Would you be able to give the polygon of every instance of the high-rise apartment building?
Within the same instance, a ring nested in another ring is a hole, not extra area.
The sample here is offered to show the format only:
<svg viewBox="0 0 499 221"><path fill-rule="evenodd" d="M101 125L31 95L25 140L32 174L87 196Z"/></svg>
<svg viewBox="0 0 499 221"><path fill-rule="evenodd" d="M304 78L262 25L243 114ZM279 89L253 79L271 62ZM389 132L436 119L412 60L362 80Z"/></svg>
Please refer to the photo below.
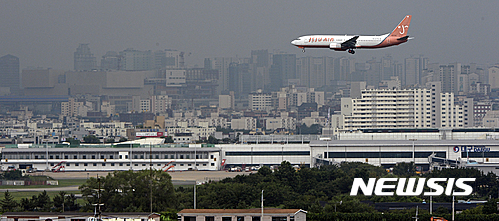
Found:
<svg viewBox="0 0 499 221"><path fill-rule="evenodd" d="M9 88L10 94L15 95L20 95L20 67L19 58L15 56L9 54L4 56L0 57L0 78L2 79L0 82L0 87L7 88Z"/></svg>
<svg viewBox="0 0 499 221"><path fill-rule="evenodd" d="M103 57L102 55L101 64L101 69L104 70L120 70L120 66L121 58L116 51L108 51Z"/></svg>
<svg viewBox="0 0 499 221"><path fill-rule="evenodd" d="M302 58L298 58L296 63L297 67L296 71L297 78L301 79L300 80L300 84L307 87L316 88L331 84L331 80L333 80L334 74L334 59L330 57L304 57Z"/></svg>
<svg viewBox="0 0 499 221"><path fill-rule="evenodd" d="M143 51L135 50L131 48L129 48L119 53L121 57L121 58L120 70L132 71L136 71L153 70L154 68L154 59L153 55L151 51Z"/></svg>
<svg viewBox="0 0 499 221"><path fill-rule="evenodd" d="M75 53L74 51L74 70L77 71L90 71L97 68L96 63L96 58L90 51L89 44L79 44L78 48L77 48Z"/></svg>
<svg viewBox="0 0 499 221"><path fill-rule="evenodd" d="M184 53L176 50L167 49L165 50L158 50L153 53L153 57L154 69L177 69L184 68Z"/></svg>
<svg viewBox="0 0 499 221"><path fill-rule="evenodd" d="M257 90L257 92L249 94L249 108L252 110L263 110L267 111L272 109L273 108L272 103L272 95L269 93L263 93L262 90Z"/></svg>
<svg viewBox="0 0 499 221"><path fill-rule="evenodd" d="M218 79L218 83L217 94L221 94L221 92L228 91L229 87L229 67L231 63L239 63L237 58L230 58L218 57L216 58L206 58L204 63L205 69L213 69L218 70L219 75Z"/></svg>
<svg viewBox="0 0 499 221"><path fill-rule="evenodd" d="M276 92L272 92L273 108L280 110L286 110L292 107L296 107L300 106L305 103L316 103L318 107L324 106L324 91L317 91L313 88L303 87L298 87L294 85L289 85L291 86L281 88L281 90Z"/></svg>
<svg viewBox="0 0 499 221"><path fill-rule="evenodd" d="M355 62L355 58L347 57L342 57L334 59L334 63L333 67L334 71L334 75L331 80L336 81L348 81L352 80L352 75L355 71L355 67L356 63Z"/></svg>
<svg viewBox="0 0 499 221"><path fill-rule="evenodd" d="M400 79L402 83L402 85L407 86L419 85L423 85L425 83L422 81L424 69L427 69L428 63L428 58L424 57L421 55L417 56L411 56L410 58L406 58L404 61L404 73L401 77Z"/></svg>
<svg viewBox="0 0 499 221"><path fill-rule="evenodd" d="M271 57L267 50L251 50L251 56L249 64L250 65L251 81L251 91L255 91L259 89L264 89L265 85L270 81L269 75L269 71L271 62Z"/></svg>
<svg viewBox="0 0 499 221"><path fill-rule="evenodd" d="M245 97L251 92L251 79L252 79L250 71L250 65L247 63L231 63L229 66L229 74L228 89L229 91L233 91L236 98Z"/></svg>
<svg viewBox="0 0 499 221"><path fill-rule="evenodd" d="M68 102L61 102L61 115L66 116L72 116L70 117L77 116L81 116L81 113L79 112L83 112L79 109L85 108L84 102L80 102L78 101L74 98L70 98L69 97Z"/></svg>
<svg viewBox="0 0 499 221"><path fill-rule="evenodd" d="M287 86L288 80L296 78L296 54L273 54L272 65L270 69L270 82L268 85L267 89L271 91L277 90L284 86Z"/></svg>
<svg viewBox="0 0 499 221"><path fill-rule="evenodd" d="M499 65L495 65L489 68L488 69L488 81L490 85L491 89L495 89L499 88Z"/></svg>
<svg viewBox="0 0 499 221"><path fill-rule="evenodd" d="M343 117L343 129L348 130L374 128L460 128L473 126L473 118L472 114L473 102L471 98L463 100L461 104L454 103L454 93L444 93L440 92L440 82L433 82L428 89L370 89L362 90L360 98L342 98L341 103L341 113Z"/></svg>
<svg viewBox="0 0 499 221"><path fill-rule="evenodd" d="M439 81L442 82L442 92L447 92L451 93L458 94L458 75L461 74L461 64L459 63L452 63L454 64L444 65L440 65L439 70Z"/></svg>

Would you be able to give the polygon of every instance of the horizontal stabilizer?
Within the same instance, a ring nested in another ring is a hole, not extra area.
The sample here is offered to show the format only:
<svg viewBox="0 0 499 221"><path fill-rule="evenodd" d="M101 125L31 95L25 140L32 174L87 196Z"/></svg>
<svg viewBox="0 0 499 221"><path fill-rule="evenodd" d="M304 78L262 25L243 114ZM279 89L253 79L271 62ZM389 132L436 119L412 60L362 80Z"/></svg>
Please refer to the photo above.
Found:
<svg viewBox="0 0 499 221"><path fill-rule="evenodd" d="M409 36L405 36L397 39L397 40L401 41L406 40L410 37Z"/></svg>

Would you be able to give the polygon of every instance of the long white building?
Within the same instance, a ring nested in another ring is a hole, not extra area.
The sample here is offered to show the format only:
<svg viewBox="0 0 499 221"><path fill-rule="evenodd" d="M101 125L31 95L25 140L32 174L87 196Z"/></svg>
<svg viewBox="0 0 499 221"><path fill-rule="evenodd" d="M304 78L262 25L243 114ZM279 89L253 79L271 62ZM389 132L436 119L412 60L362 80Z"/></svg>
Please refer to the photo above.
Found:
<svg viewBox="0 0 499 221"><path fill-rule="evenodd" d="M201 144L184 147L158 147L146 148L142 147L138 148L134 147L130 148L114 148L110 147L106 148L58 148L45 146L39 146L39 148L1 148L2 157L1 164L2 170L6 170L11 166L15 168L25 169L32 168L36 170L61 171L104 171L127 170L142 170L151 168L159 170L179 171L186 170L220 170L220 149L207 147L202 148Z"/></svg>
<svg viewBox="0 0 499 221"><path fill-rule="evenodd" d="M346 130L352 130L370 128L461 128L473 126L473 99L464 99L461 105L455 103L454 97L454 93L441 93L441 89L440 82L431 82L428 89L362 89L360 98L342 98L341 103L341 114L343 124L341 129Z"/></svg>
<svg viewBox="0 0 499 221"><path fill-rule="evenodd" d="M343 162L363 162L378 166L389 168L401 162L413 162L424 170L434 167L463 166L484 168L488 171L499 173L499 146L499 130L493 129L422 129L410 131L390 131L366 129L363 133L342 134L333 140L304 135L284 136L270 136L266 135L258 136L241 136L242 141L237 144L219 144L215 145L199 144L180 144L174 145L162 144L154 145L150 148L142 143L140 147L136 144L119 144L115 147L59 148L47 148L43 145L36 148L20 145L11 145L0 149L2 158L0 163L3 171L10 167L19 168L33 168L37 170L81 171L141 170L151 168L164 170L169 168L176 171L197 169L202 170L219 170L224 168L279 165L283 161L289 161L292 165L316 167L327 164L333 164Z"/></svg>

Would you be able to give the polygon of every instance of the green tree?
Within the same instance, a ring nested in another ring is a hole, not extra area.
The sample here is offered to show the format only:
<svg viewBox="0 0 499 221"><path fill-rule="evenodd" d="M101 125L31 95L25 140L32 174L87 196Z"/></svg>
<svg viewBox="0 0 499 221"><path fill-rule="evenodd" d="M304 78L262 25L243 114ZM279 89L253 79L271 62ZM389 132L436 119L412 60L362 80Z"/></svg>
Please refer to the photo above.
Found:
<svg viewBox="0 0 499 221"><path fill-rule="evenodd" d="M316 124L314 124L309 127L308 127L304 124L297 126L297 131L295 131L299 134L319 134L321 133L321 129L320 125Z"/></svg>
<svg viewBox="0 0 499 221"><path fill-rule="evenodd" d="M105 204L103 211L114 212L146 212L150 211L150 200L152 195L153 207L153 211L161 211L165 208L176 208L177 204L177 197L176 197L170 175L160 170L145 170L137 172L129 171L116 171L98 179L94 178L88 179L85 184L81 185L79 188L86 200L87 204L84 210L92 210L91 204L95 204L99 201L98 193L94 190L99 188L99 181L101 189L100 196L101 203Z"/></svg>
<svg viewBox="0 0 499 221"><path fill-rule="evenodd" d="M64 200L66 193L67 192L61 191L55 196L54 195L53 202L55 209L61 212L63 212L63 208Z"/></svg>
<svg viewBox="0 0 499 221"><path fill-rule="evenodd" d="M3 175L3 179L8 180L18 180L22 179L22 174L20 170L14 170L10 171L7 171L2 174Z"/></svg>
<svg viewBox="0 0 499 221"><path fill-rule="evenodd" d="M166 137L164 142L167 143L174 143L174 141L172 137L173 136L168 136Z"/></svg>
<svg viewBox="0 0 499 221"><path fill-rule="evenodd" d="M497 213L497 199L489 199L484 205L482 212L485 214L492 214Z"/></svg>
<svg viewBox="0 0 499 221"><path fill-rule="evenodd" d="M121 137L119 140L119 142L125 142L129 140L125 137Z"/></svg>
<svg viewBox="0 0 499 221"><path fill-rule="evenodd" d="M219 142L220 141L216 138L210 135L208 138L207 143L210 144L218 144Z"/></svg>
<svg viewBox="0 0 499 221"><path fill-rule="evenodd" d="M296 171L293 167L290 162L286 161L283 161L277 170L274 174L278 180L279 179L282 182L292 187L296 187L297 183L298 180L296 175Z"/></svg>
<svg viewBox="0 0 499 221"><path fill-rule="evenodd" d="M99 137L98 139L95 135L88 135L83 138L83 139L85 143L100 143Z"/></svg>
<svg viewBox="0 0 499 221"><path fill-rule="evenodd" d="M442 207L438 207L435 211L434 213L437 215L441 215L440 216L445 214L449 214L449 210L447 208L440 206Z"/></svg>
<svg viewBox="0 0 499 221"><path fill-rule="evenodd" d="M402 162L396 164L393 169L393 174L400 176L407 177L415 175L416 169L414 162L404 163L406 162Z"/></svg>
<svg viewBox="0 0 499 221"><path fill-rule="evenodd" d="M233 142L230 138L223 138L221 142L221 143L225 144L229 144Z"/></svg>
<svg viewBox="0 0 499 221"><path fill-rule="evenodd" d="M479 206L465 210L461 213L464 214L482 214L483 212L484 205L483 207L483 205L479 205Z"/></svg>
<svg viewBox="0 0 499 221"><path fill-rule="evenodd" d="M21 208L25 211L33 211L35 210L37 197L36 196L32 196L30 200L30 198L22 198L20 202L21 206Z"/></svg>
<svg viewBox="0 0 499 221"><path fill-rule="evenodd" d="M272 174L272 170L270 170L270 168L266 166L262 166L258 171L258 174L262 176L268 176Z"/></svg>
<svg viewBox="0 0 499 221"><path fill-rule="evenodd" d="M14 208L17 207L17 203L18 202L14 201L14 197L10 194L8 190L7 189L5 193L4 191L4 199L1 200L0 203L3 212L8 212L13 211Z"/></svg>
<svg viewBox="0 0 499 221"><path fill-rule="evenodd" d="M60 191L55 197L54 195L53 202L54 208L58 211L62 212L63 211L74 211L78 209L78 206L76 202L76 198L74 194L69 194L69 195L65 192L64 191ZM63 208L64 205L64 210Z"/></svg>
<svg viewBox="0 0 499 221"><path fill-rule="evenodd" d="M35 207L38 208L39 211L48 212L52 208L53 204L53 203L45 190L37 196L36 199Z"/></svg>
<svg viewBox="0 0 499 221"><path fill-rule="evenodd" d="M177 213L178 212L174 209L169 208L167 210L160 213L161 214L160 221L176 221L178 216Z"/></svg>
<svg viewBox="0 0 499 221"><path fill-rule="evenodd" d="M67 138L66 142L69 142L71 146L72 145L79 145L80 144L80 140L76 140L75 138Z"/></svg>
<svg viewBox="0 0 499 221"><path fill-rule="evenodd" d="M65 210L70 211L77 211L79 209L79 205L77 204L77 200L75 194L71 193L71 194L65 196Z"/></svg>
<svg viewBox="0 0 499 221"><path fill-rule="evenodd" d="M330 201L329 202L325 208L325 211L330 213L334 212L353 213L363 213L367 212L371 213L374 212L374 207L368 204L360 202L359 198L357 197L345 196L337 196L339 197L335 197Z"/></svg>

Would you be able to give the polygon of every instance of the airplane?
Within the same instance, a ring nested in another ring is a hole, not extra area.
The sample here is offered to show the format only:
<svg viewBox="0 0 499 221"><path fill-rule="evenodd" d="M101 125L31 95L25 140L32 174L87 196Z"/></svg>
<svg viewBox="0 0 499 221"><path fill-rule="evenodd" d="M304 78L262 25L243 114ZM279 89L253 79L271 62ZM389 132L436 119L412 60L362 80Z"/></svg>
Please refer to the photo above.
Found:
<svg viewBox="0 0 499 221"><path fill-rule="evenodd" d="M406 42L411 39L407 34L412 16L408 14L395 28L391 33L380 35L371 35L367 36L359 35L312 35L302 36L290 42L305 52L305 48L328 48L337 51L347 51L352 54L355 54L354 49L361 48L371 49L388 47Z"/></svg>

